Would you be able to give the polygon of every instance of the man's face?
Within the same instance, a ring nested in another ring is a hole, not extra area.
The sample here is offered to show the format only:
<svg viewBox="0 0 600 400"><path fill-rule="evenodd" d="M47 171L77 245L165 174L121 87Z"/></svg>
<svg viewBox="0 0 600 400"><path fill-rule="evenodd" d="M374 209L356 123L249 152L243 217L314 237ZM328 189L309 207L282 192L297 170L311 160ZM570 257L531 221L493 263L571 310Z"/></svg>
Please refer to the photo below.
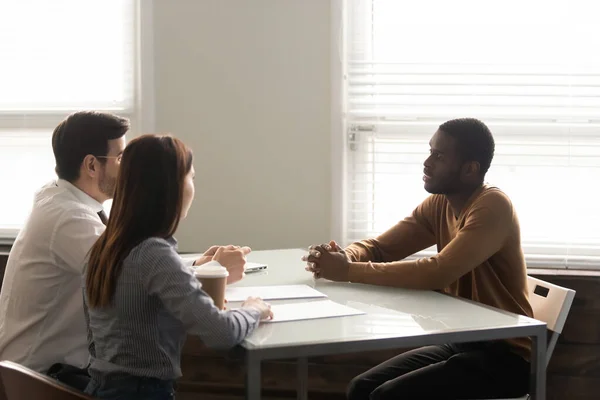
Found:
<svg viewBox="0 0 600 400"><path fill-rule="evenodd" d="M120 165L121 157L126 145L126 140L124 136L118 139L109 140L108 152L104 163L100 170L98 186L101 193L111 199L113 198L117 180L118 173Z"/></svg>
<svg viewBox="0 0 600 400"><path fill-rule="evenodd" d="M460 190L461 186L461 171L462 163L458 154L456 147L455 139L448 135L442 131L437 130L430 141L430 156L424 161L424 186L426 191L433 194L453 194Z"/></svg>

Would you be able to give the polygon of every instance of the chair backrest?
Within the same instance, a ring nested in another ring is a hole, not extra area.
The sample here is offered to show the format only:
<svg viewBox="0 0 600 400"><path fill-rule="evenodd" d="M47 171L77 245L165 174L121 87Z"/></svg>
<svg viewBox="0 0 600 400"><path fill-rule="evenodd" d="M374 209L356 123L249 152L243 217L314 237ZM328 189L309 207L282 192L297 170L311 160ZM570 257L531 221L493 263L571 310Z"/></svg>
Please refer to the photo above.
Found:
<svg viewBox="0 0 600 400"><path fill-rule="evenodd" d="M2 382L6 400L33 400L37 399L52 400L93 400L93 398L68 386L61 383L45 375L10 361L2 361L0 364L0 378Z"/></svg>
<svg viewBox="0 0 600 400"><path fill-rule="evenodd" d="M576 292L574 290L565 288L528 276L528 280L529 300L533 310L534 318L544 322L547 324L548 329L552 331L547 351L547 363L548 363L553 351L559 336L562 332Z"/></svg>

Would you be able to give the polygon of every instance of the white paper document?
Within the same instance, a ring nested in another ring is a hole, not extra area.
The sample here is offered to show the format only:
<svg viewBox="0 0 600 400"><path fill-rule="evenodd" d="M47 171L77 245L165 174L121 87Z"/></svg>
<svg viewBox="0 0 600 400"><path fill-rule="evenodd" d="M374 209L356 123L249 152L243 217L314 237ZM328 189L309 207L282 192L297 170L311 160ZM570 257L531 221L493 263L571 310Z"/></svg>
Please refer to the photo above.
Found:
<svg viewBox="0 0 600 400"><path fill-rule="evenodd" d="M225 297L228 302L244 301L249 297L259 297L265 300L278 300L291 299L314 298L328 297L324 294L307 285L280 285L276 286L263 286L241 287L226 287Z"/></svg>
<svg viewBox="0 0 600 400"><path fill-rule="evenodd" d="M318 300L320 301L276 305L272 305L273 319L264 322L270 323L290 321L316 319L347 316L365 314L365 312L328 300Z"/></svg>

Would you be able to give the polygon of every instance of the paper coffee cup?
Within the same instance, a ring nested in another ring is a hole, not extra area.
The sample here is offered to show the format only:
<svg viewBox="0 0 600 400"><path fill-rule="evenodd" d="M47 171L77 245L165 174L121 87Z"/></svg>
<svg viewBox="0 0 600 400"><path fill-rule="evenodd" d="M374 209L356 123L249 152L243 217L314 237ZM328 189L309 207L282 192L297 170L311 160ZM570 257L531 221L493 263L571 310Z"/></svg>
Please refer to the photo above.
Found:
<svg viewBox="0 0 600 400"><path fill-rule="evenodd" d="M215 306L222 310L224 309L225 297L225 291L227 283L227 278L229 274L226 268L221 266L200 266L195 269L195 276L200 282L204 291L213 299Z"/></svg>

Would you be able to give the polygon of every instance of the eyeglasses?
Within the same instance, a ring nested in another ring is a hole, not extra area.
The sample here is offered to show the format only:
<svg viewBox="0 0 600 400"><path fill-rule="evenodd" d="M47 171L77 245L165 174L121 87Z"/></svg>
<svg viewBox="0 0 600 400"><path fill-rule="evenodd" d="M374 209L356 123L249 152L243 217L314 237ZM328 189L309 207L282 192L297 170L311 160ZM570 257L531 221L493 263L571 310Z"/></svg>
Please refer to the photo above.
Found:
<svg viewBox="0 0 600 400"><path fill-rule="evenodd" d="M97 158L102 158L109 159L113 158L116 159L117 162L120 163L122 158L122 155L117 155L119 156L94 156Z"/></svg>

